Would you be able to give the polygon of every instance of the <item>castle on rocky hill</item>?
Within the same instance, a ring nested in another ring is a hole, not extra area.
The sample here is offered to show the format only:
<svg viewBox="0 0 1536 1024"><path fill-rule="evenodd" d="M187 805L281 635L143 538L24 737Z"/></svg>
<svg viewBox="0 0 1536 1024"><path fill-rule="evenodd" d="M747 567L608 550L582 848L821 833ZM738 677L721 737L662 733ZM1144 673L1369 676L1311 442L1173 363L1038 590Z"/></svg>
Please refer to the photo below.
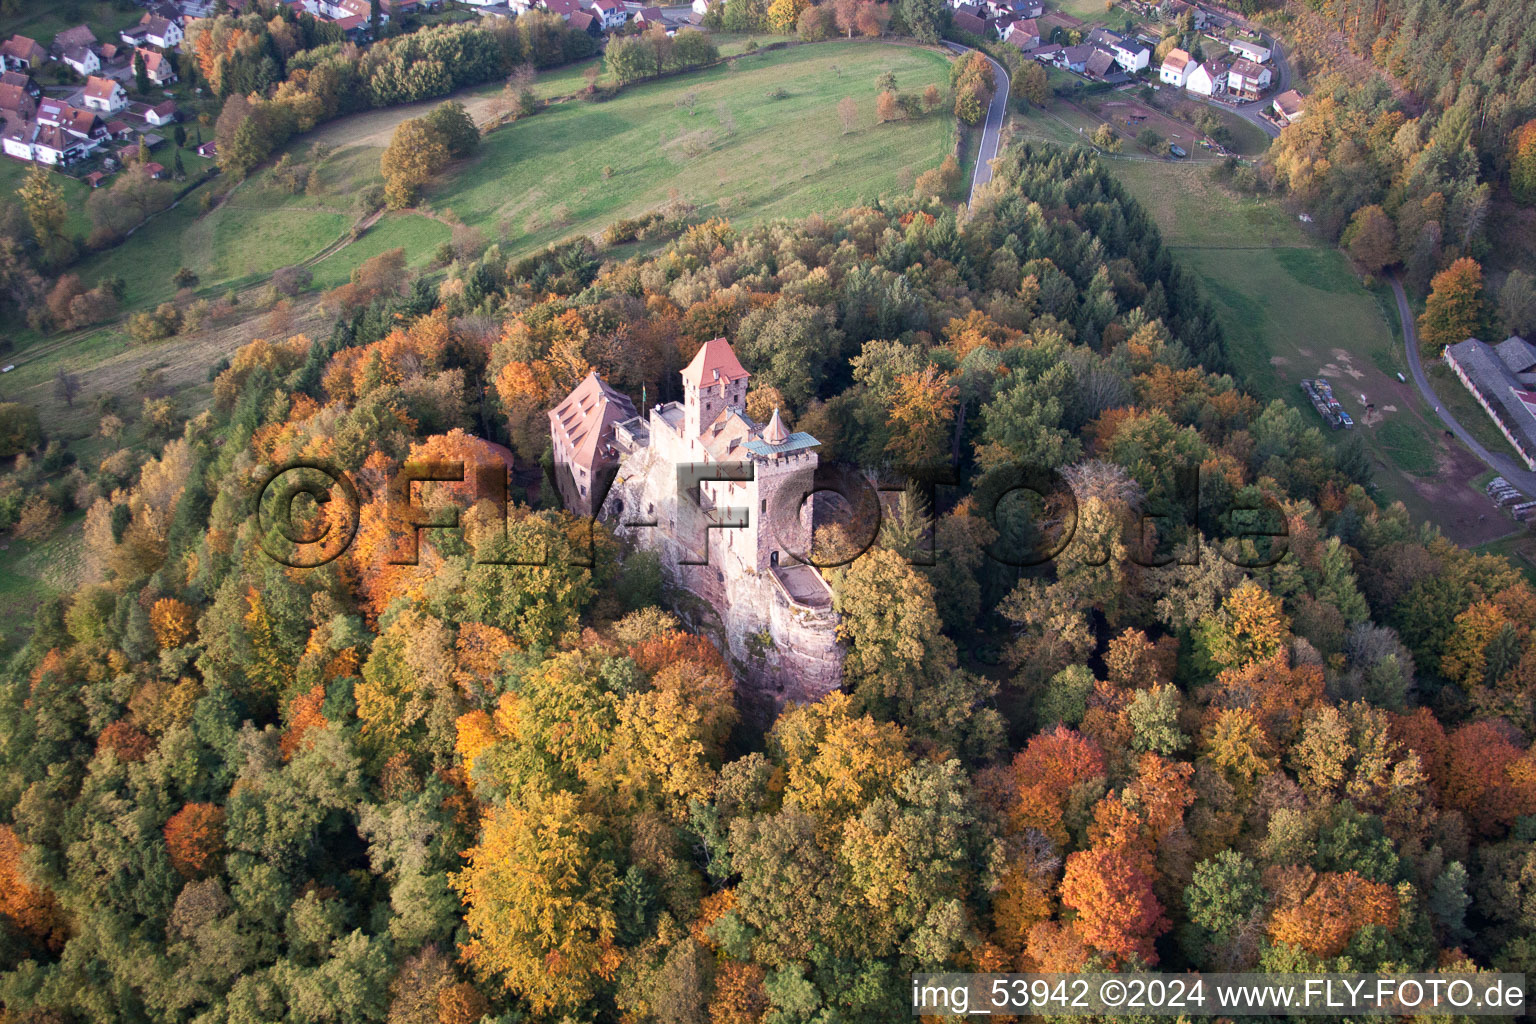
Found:
<svg viewBox="0 0 1536 1024"><path fill-rule="evenodd" d="M766 424L759 424L745 412L749 375L724 337L707 341L681 373L685 400L657 405L639 415L628 398L592 373L549 414L556 474L567 507L581 515L595 512L622 539L658 554L680 617L716 642L736 671L746 711L763 718L790 701L813 702L840 685L842 660L829 586L817 569L796 557L810 552L816 502L810 499L820 443L808 433L788 431L777 409Z"/></svg>

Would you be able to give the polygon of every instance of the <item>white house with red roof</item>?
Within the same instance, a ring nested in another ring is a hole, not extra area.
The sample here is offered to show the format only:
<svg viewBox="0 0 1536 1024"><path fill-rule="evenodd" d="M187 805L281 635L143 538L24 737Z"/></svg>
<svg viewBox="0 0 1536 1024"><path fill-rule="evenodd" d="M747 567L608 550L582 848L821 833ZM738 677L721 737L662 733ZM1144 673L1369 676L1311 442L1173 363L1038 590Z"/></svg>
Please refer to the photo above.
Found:
<svg viewBox="0 0 1536 1024"><path fill-rule="evenodd" d="M115 79L93 76L88 79L81 101L86 108L108 114L114 113L124 108L127 104L127 95L122 86Z"/></svg>
<svg viewBox="0 0 1536 1024"><path fill-rule="evenodd" d="M1159 71L1160 82L1184 89L1189 74L1198 65L1187 51L1175 47L1165 56Z"/></svg>
<svg viewBox="0 0 1536 1024"><path fill-rule="evenodd" d="M159 52L142 47L135 50L135 59L143 62L148 79L153 83L160 86L168 85L177 81L177 75L169 57Z"/></svg>
<svg viewBox="0 0 1536 1024"><path fill-rule="evenodd" d="M625 4L619 0L594 0L590 7L594 15L598 17L604 30L609 30L623 26L628 19L628 13Z"/></svg>
<svg viewBox="0 0 1536 1024"><path fill-rule="evenodd" d="M16 70L31 71L41 67L48 59L48 52L32 39L18 34L11 37L0 45L0 62L6 70Z"/></svg>

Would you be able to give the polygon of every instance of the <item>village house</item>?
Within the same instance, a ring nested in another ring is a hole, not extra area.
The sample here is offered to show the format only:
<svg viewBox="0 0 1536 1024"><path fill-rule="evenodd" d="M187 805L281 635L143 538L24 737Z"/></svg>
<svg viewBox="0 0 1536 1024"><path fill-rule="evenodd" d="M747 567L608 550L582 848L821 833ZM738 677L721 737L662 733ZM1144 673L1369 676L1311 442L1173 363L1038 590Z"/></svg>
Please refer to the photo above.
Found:
<svg viewBox="0 0 1536 1024"><path fill-rule="evenodd" d="M1304 112L1304 103L1303 98L1296 90L1292 89L1279 94L1274 98L1272 106L1277 119L1287 124L1294 123L1302 117Z"/></svg>
<svg viewBox="0 0 1536 1024"><path fill-rule="evenodd" d="M139 22L121 32L120 37L124 43L134 47L150 45L164 49L171 49L179 45L184 37L182 28L177 21L155 13L146 13Z"/></svg>
<svg viewBox="0 0 1536 1024"><path fill-rule="evenodd" d="M1269 87L1271 80L1271 69L1246 58L1238 58L1232 65L1228 75L1228 92L1245 101L1257 100L1263 91Z"/></svg>
<svg viewBox="0 0 1536 1024"><path fill-rule="evenodd" d="M1202 64L1198 64L1186 76L1186 89L1195 94L1211 97L1223 95L1227 89L1231 61L1227 59L1218 59Z"/></svg>
<svg viewBox="0 0 1536 1024"><path fill-rule="evenodd" d="M1166 55L1160 68L1159 76L1161 82L1180 88L1184 88L1189 72L1198 65L1193 62L1189 53L1179 48L1174 48Z"/></svg>
<svg viewBox="0 0 1536 1024"><path fill-rule="evenodd" d="M65 166L84 158L90 151L90 147L83 141L56 125L46 125L31 121L8 124L0 146L6 154L24 160L55 166Z"/></svg>
<svg viewBox="0 0 1536 1024"><path fill-rule="evenodd" d="M87 46L75 46L64 51L60 59L77 73L82 76L92 76L101 69L101 62L95 50Z"/></svg>
<svg viewBox="0 0 1536 1024"><path fill-rule="evenodd" d="M56 55L60 55L73 48L80 47L93 48L98 44L98 40L88 25L81 24L55 34L52 45L52 52Z"/></svg>
<svg viewBox="0 0 1536 1024"><path fill-rule="evenodd" d="M104 121L94 111L75 107L61 100L47 98L38 104L36 119L39 125L59 128L69 135L77 139L90 150L108 141L110 136Z"/></svg>
<svg viewBox="0 0 1536 1024"><path fill-rule="evenodd" d="M543 6L548 11L559 16L568 22L575 13L584 13L580 0L544 0Z"/></svg>
<svg viewBox="0 0 1536 1024"><path fill-rule="evenodd" d="M198 156L208 159L214 159L217 155L216 142L211 140L197 146L196 151Z"/></svg>
<svg viewBox="0 0 1536 1024"><path fill-rule="evenodd" d="M644 8L637 12L634 19L637 24L648 27L654 24L666 25L661 8L653 6Z"/></svg>
<svg viewBox="0 0 1536 1024"><path fill-rule="evenodd" d="M147 78L154 84L162 87L177 81L177 76L170 59L167 55L148 49L141 48L136 51L135 57L143 62Z"/></svg>
<svg viewBox="0 0 1536 1024"><path fill-rule="evenodd" d="M991 34L987 21L977 13L977 8L968 5L956 9L951 18L952 28L985 39Z"/></svg>
<svg viewBox="0 0 1536 1024"><path fill-rule="evenodd" d="M1087 41L1108 51L1119 66L1127 72L1132 74L1145 68L1150 64L1151 51L1136 40L1104 28L1097 28L1090 33Z"/></svg>
<svg viewBox="0 0 1536 1024"><path fill-rule="evenodd" d="M1269 61L1272 53L1270 48L1259 43L1246 41L1240 40L1228 40L1229 50L1233 53L1246 58L1258 64L1263 64Z"/></svg>
<svg viewBox="0 0 1536 1024"><path fill-rule="evenodd" d="M1084 66L1083 74L1087 77L1094 80L1101 80L1119 68L1112 53L1105 49L1095 46Z"/></svg>
<svg viewBox="0 0 1536 1024"><path fill-rule="evenodd" d="M568 15L566 19L569 25L573 30L583 32L594 38L598 38L602 31L601 21L594 12L583 10L577 10Z"/></svg>
<svg viewBox="0 0 1536 1024"><path fill-rule="evenodd" d="M23 86L13 84L0 84L0 116L7 121L25 121L34 119L36 111L36 102Z"/></svg>
<svg viewBox="0 0 1536 1024"><path fill-rule="evenodd" d="M82 101L86 108L110 114L116 112L127 105L127 95L121 85L114 79L92 76L88 80L82 96Z"/></svg>
<svg viewBox="0 0 1536 1024"><path fill-rule="evenodd" d="M1077 74L1083 74L1089 60L1097 50L1090 44L1085 43L1067 47L1060 52L1056 62L1057 66Z"/></svg>
<svg viewBox="0 0 1536 1024"><path fill-rule="evenodd" d="M178 109L174 102L169 100L148 109L144 115L146 122L157 127L172 124L178 119Z"/></svg>
<svg viewBox="0 0 1536 1024"><path fill-rule="evenodd" d="M623 26L628 19L627 7L619 0L595 0L591 5L592 12L600 19L602 28L606 31Z"/></svg>
<svg viewBox="0 0 1536 1024"><path fill-rule="evenodd" d="M701 17L708 14L709 0L692 0L691 9L692 13Z"/></svg>
<svg viewBox="0 0 1536 1024"><path fill-rule="evenodd" d="M1041 41L1038 23L1034 18L1024 18L1012 22L1005 28L1002 38L1020 50L1031 50L1039 47Z"/></svg>
<svg viewBox="0 0 1536 1024"><path fill-rule="evenodd" d="M1204 28L1208 21L1208 14L1200 7L1185 0L1166 0L1161 9L1161 14L1164 21L1173 22L1180 22L1186 14L1190 15L1194 28L1198 30Z"/></svg>
<svg viewBox="0 0 1536 1024"><path fill-rule="evenodd" d="M0 71L0 85L6 85L17 86L27 93L35 101L39 100L42 95L41 87L25 73L16 71Z"/></svg>
<svg viewBox="0 0 1536 1024"><path fill-rule="evenodd" d="M840 685L842 658L829 586L818 570L796 556L807 554L820 500L814 495L819 443L810 433L789 430L777 410L762 424L746 413L749 376L725 338L706 341L682 371L683 401L658 404L635 415L629 401L593 373L551 413L551 432L561 493L575 493L574 512L591 503L622 541L657 554L669 586L692 596L674 609L692 626L712 638L740 680L739 697L749 720L767 721L788 701L813 702ZM613 478L606 495L581 488L583 478L590 486L599 467ZM693 472L704 482L680 488L679 472Z"/></svg>
<svg viewBox="0 0 1536 1024"><path fill-rule="evenodd" d="M6 70L21 71L32 71L42 66L48 59L48 53L31 38L19 35L14 35L0 46L0 62Z"/></svg>

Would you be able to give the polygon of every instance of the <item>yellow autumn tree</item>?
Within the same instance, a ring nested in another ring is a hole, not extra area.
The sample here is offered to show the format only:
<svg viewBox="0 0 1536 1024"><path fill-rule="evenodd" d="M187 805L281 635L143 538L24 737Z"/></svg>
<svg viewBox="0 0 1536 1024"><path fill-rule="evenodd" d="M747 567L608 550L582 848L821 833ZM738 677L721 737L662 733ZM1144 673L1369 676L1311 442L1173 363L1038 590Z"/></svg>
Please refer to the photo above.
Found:
<svg viewBox="0 0 1536 1024"><path fill-rule="evenodd" d="M837 823L891 783L910 764L904 732L899 726L875 721L871 716L854 717L849 695L835 691L816 704L793 709L780 716L769 737L769 746L786 767L785 804L798 806L827 824Z"/></svg>
<svg viewBox="0 0 1536 1024"><path fill-rule="evenodd" d="M183 645L195 634L196 613L192 606L174 598L162 598L153 605L150 615L150 623L161 649L172 649Z"/></svg>
<svg viewBox="0 0 1536 1024"><path fill-rule="evenodd" d="M531 791L496 808L487 819L478 844L467 853L469 866L452 879L466 906L465 921L472 938L463 950L463 958L485 979L499 981L506 991L525 999L534 1013L554 1016L580 1008L593 998L598 981L611 979L621 960L614 938L617 925L613 906L618 884L613 865L596 854L599 819L578 809L576 795L563 791L541 794Z"/></svg>
<svg viewBox="0 0 1536 1024"><path fill-rule="evenodd" d="M1283 611L1282 600L1250 578L1244 581L1228 595L1215 615L1201 623L1199 635L1210 661L1222 668L1235 668L1273 657L1289 637L1290 621Z"/></svg>

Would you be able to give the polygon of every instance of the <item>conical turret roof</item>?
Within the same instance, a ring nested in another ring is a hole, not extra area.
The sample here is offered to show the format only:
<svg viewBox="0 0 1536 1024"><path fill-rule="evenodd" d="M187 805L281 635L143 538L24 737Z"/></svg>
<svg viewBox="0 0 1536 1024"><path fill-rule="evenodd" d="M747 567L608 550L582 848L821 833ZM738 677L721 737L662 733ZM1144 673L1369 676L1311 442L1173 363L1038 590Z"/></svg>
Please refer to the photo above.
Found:
<svg viewBox="0 0 1536 1024"><path fill-rule="evenodd" d="M775 407L772 417L764 429L762 438L769 444L774 446L785 444L789 439L790 435L781 418L778 408Z"/></svg>

